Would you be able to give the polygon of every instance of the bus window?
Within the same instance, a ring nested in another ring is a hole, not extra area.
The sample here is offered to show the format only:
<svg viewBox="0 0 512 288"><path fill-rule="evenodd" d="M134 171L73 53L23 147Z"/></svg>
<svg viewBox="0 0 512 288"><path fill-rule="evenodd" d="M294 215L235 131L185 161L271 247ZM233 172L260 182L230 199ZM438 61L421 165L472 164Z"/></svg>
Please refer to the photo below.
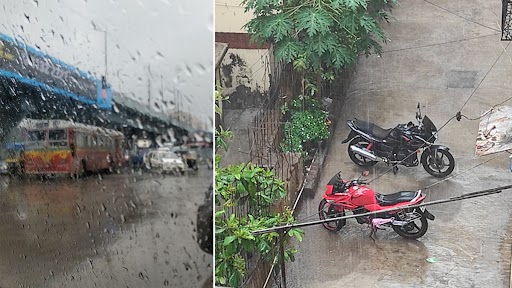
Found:
<svg viewBox="0 0 512 288"><path fill-rule="evenodd" d="M87 144L86 140L87 140L84 135L83 133L79 132L78 131L76 138L77 138L76 143L77 147L82 147L87 146Z"/></svg>
<svg viewBox="0 0 512 288"><path fill-rule="evenodd" d="M28 131L27 134L28 139L27 140L27 148L30 147L44 147L45 137L45 131Z"/></svg>
<svg viewBox="0 0 512 288"><path fill-rule="evenodd" d="M59 147L65 147L67 146L67 142L66 131L64 130L49 130L49 144L50 146Z"/></svg>

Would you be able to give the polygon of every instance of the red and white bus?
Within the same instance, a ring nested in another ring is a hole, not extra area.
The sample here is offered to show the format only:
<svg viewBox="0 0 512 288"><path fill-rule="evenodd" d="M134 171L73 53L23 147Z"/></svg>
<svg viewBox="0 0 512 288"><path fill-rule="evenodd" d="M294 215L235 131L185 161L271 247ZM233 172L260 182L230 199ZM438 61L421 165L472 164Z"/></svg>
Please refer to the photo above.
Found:
<svg viewBox="0 0 512 288"><path fill-rule="evenodd" d="M123 150L124 135L118 131L62 120L44 120L24 119L20 124L24 147L20 161L23 172L27 174L59 174L82 175L91 172L97 172L111 169L115 167L124 165L125 160Z"/></svg>

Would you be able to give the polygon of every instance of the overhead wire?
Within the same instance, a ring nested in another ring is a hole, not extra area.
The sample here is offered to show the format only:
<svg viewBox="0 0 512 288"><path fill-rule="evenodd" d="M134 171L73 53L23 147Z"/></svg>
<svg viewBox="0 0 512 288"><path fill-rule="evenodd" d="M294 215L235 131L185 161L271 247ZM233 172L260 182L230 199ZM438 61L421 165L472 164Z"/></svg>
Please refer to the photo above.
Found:
<svg viewBox="0 0 512 288"><path fill-rule="evenodd" d="M424 2L426 2L434 6L451 14L467 21L473 23L491 30L498 31L500 31L494 28L493 28L478 22L474 21L447 9L432 2L427 0L424 0Z"/></svg>

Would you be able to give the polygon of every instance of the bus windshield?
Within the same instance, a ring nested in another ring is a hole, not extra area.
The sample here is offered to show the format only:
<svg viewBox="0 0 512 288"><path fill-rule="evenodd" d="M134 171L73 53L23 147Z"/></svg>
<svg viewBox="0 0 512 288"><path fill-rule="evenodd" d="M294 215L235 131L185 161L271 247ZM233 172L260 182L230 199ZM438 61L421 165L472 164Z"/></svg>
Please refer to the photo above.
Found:
<svg viewBox="0 0 512 288"><path fill-rule="evenodd" d="M49 142L49 146L60 147L67 146L67 142L66 131L62 129L58 129L60 130L49 130L49 136L48 134Z"/></svg>

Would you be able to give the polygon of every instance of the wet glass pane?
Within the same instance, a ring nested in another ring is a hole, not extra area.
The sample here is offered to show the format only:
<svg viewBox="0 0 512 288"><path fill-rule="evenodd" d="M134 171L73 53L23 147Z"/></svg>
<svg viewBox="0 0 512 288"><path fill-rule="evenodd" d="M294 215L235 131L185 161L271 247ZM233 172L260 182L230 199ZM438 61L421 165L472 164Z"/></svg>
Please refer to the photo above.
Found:
<svg viewBox="0 0 512 288"><path fill-rule="evenodd" d="M163 0L133 1L28 1L0 1L0 207L0 253L5 264L1 287L197 287L208 287L212 282L212 202L211 195L212 173L213 59L213 2L196 0L175 2Z"/></svg>

